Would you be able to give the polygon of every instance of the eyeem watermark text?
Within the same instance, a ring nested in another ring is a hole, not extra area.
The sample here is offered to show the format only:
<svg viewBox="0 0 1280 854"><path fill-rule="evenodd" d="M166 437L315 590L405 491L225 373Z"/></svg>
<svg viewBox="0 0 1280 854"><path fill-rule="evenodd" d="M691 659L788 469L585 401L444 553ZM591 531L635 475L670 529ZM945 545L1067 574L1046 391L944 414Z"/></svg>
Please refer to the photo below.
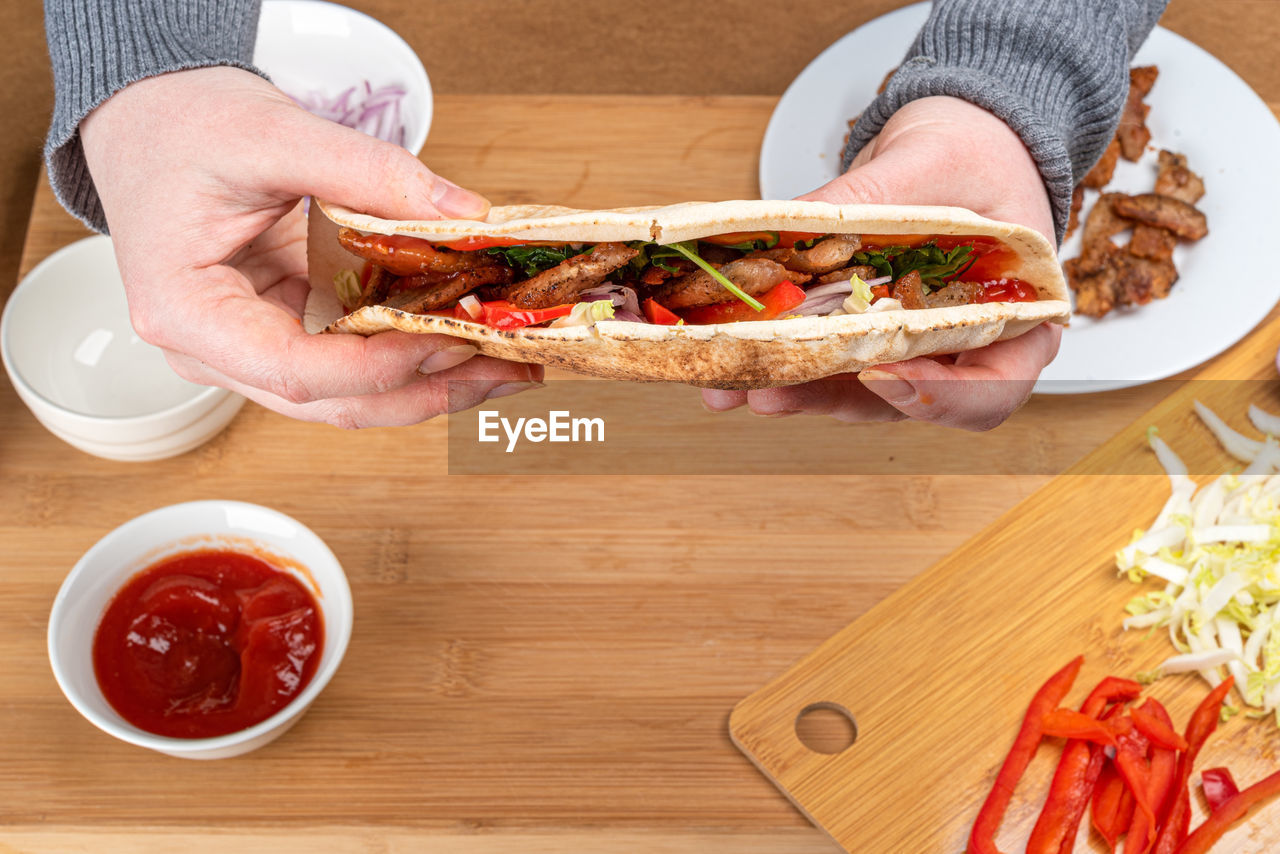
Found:
<svg viewBox="0 0 1280 854"><path fill-rule="evenodd" d="M604 443L604 418L573 417L569 410L551 410L546 419L536 417L509 419L492 410L480 410L478 414L478 441L484 443L499 443L505 434L506 443L505 452L511 454L522 439L534 443L548 442L557 443Z"/></svg>

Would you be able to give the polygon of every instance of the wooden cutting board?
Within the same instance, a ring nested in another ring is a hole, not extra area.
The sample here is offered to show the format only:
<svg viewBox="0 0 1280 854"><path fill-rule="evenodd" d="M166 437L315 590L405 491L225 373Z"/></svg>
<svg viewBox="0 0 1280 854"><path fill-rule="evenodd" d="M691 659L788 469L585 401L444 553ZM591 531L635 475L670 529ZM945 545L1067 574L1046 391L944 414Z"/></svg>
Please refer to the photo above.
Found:
<svg viewBox="0 0 1280 854"><path fill-rule="evenodd" d="M1141 589L1116 575L1113 556L1137 528L1150 525L1169 493L1168 482L1145 445L1146 428L1153 424L1200 478L1236 467L1192 412L1197 397L1242 431L1256 436L1245 416L1250 402L1280 413L1280 384L1275 375L1280 322L1271 321L1198 379L1188 383L1063 475L1039 490L945 560L920 575L736 707L729 720L733 740L798 808L846 850L860 854L964 851L972 822L1038 685L1075 655L1085 653L1086 663L1067 702L1076 703L1105 674L1129 675L1151 668L1171 652L1166 634L1122 631L1123 605ZM1242 786L1276 770L1280 731L1274 722L1237 717L1218 730L1201 755L1197 768L1228 764ZM1043 747L1009 808L1000 841L1001 851L1019 851L1039 813L1060 749ZM856 741L833 755L808 749L797 734L797 719L814 705L846 710L856 723ZM1273 852L1280 846L1280 804L1272 804L1226 836L1218 851ZM1208 689L1196 676L1164 678L1147 692L1165 702L1180 728ZM1086 819L1076 851L1105 851L1097 836L1089 839ZM1204 812L1196 802L1196 824Z"/></svg>

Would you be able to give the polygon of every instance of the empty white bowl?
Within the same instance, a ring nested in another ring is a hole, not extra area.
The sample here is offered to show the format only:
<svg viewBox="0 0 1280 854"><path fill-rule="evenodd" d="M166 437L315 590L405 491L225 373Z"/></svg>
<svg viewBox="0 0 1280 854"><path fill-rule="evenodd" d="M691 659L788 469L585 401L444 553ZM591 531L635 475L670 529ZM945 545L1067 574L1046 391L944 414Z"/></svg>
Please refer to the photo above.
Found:
<svg viewBox="0 0 1280 854"><path fill-rule="evenodd" d="M244 398L225 389L200 386L178 377L169 366L160 350L140 340L131 326L126 298L109 237L97 236L80 240L48 256L17 285L0 318L0 352L7 373L18 394L39 421L58 437L85 452L109 459L135 461L165 458L191 450L220 432L244 403Z"/></svg>
<svg viewBox="0 0 1280 854"><path fill-rule="evenodd" d="M328 102L353 86L361 90L352 94L352 104L362 101L365 84L375 90L392 84L406 90L399 102L400 120L404 128L403 146L416 155L420 153L428 135L433 113L433 94L427 73L415 51L394 31L376 19L342 5L321 0L263 0L253 58L254 64L269 75L274 85L306 105L315 93Z"/></svg>
<svg viewBox="0 0 1280 854"><path fill-rule="evenodd" d="M352 597L345 574L333 553L313 531L285 514L254 504L217 500L170 505L135 518L104 536L78 561L61 586L52 608L48 630L48 650L55 678L70 703L94 725L121 740L180 758L215 759L240 755L271 742L294 725L335 674L347 647L353 623ZM119 715L103 696L94 672L92 650L96 630L109 601L134 574L171 555L200 549L234 549L252 553L299 578L317 598L323 617L324 640L320 660L311 682L286 706L271 717L245 729L217 737L188 739L159 736L134 726Z"/></svg>

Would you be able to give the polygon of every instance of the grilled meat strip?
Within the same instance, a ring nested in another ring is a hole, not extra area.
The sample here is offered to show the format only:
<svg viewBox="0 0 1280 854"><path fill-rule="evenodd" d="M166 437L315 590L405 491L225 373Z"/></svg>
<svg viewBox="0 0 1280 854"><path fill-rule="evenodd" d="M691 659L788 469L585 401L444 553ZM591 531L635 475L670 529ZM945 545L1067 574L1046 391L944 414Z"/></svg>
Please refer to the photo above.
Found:
<svg viewBox="0 0 1280 854"><path fill-rule="evenodd" d="M831 272L848 264L853 255L862 247L859 235L845 234L833 234L805 250L799 250L792 248L778 248L754 252L745 257L749 259L763 258L775 261L793 271L818 275Z"/></svg>
<svg viewBox="0 0 1280 854"><path fill-rule="evenodd" d="M826 284L850 280L855 275L864 280L872 279L877 277L877 272L875 268L867 265L855 265L833 271L819 276L816 284Z"/></svg>
<svg viewBox="0 0 1280 854"><path fill-rule="evenodd" d="M509 284L514 278L515 274L513 270L503 265L493 265L473 269L445 277L437 275L422 275L401 278L397 284L403 289L384 299L383 305L411 313L420 313L444 308L474 289L497 284Z"/></svg>
<svg viewBox="0 0 1280 854"><path fill-rule="evenodd" d="M1161 149L1158 159L1158 172L1153 192L1161 195L1173 197L1189 204L1194 204L1205 194L1204 183L1200 177L1188 169L1186 156Z"/></svg>
<svg viewBox="0 0 1280 854"><path fill-rule="evenodd" d="M729 301L735 298L706 271L700 269L694 272L671 279L662 285L654 294L657 301L666 308L673 309L707 305ZM764 293L783 281L789 280L796 284L806 282L812 277L807 274L791 271L776 261L758 257L745 257L718 268L719 272L749 295L756 296Z"/></svg>
<svg viewBox="0 0 1280 854"><path fill-rule="evenodd" d="M560 264L514 286L507 294L508 302L526 309L544 308L572 302L581 291L597 286L610 274L638 255L638 251L620 243L600 243L590 252L571 257Z"/></svg>
<svg viewBox="0 0 1280 854"><path fill-rule="evenodd" d="M1167 229L1182 239L1197 240L1208 234L1207 222L1203 213L1188 203L1176 198L1152 193L1131 196L1117 194L1112 204L1115 214L1143 223Z"/></svg>

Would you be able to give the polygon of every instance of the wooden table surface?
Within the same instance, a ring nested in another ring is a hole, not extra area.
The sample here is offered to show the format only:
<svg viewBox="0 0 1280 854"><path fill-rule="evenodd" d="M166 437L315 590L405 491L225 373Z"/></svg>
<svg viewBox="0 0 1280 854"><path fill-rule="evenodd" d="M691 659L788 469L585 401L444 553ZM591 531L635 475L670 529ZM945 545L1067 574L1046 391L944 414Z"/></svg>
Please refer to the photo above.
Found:
<svg viewBox="0 0 1280 854"><path fill-rule="evenodd" d="M725 724L732 706L1046 482L1048 474L853 476L449 476L444 418L411 428L351 432L293 422L249 403L220 437L182 458L146 464L113 463L80 454L43 430L5 382L0 394L0 647L0 851L223 851L234 846L279 850L531 852L546 851L829 852L834 848L731 746ZM91 727L64 701L49 671L44 642L46 616L60 580L82 552L111 528L158 505L212 497L260 502L299 518L326 539L348 571L356 600L357 624L343 668L300 724L280 741L247 757L216 763L183 762L119 743ZM439 171L504 203L533 200L592 206L754 196L757 147L776 95L502 95L443 93L424 158ZM1008 423L969 447L992 458L1054 449L1067 462L1083 455L1169 392L1157 385L1131 393L1034 399ZM19 270L84 234L39 187ZM858 447L907 442L952 455L960 437L922 425L840 427ZM809 419L785 419L768 425L796 443L834 427ZM1267 0L1227 0L1234 21L1256 14L1274 33L1277 17ZM757 420L735 412L722 418L743 430ZM1212 5L1175 0L1173 13ZM688 420L709 418L691 397ZM1263 95L1280 107L1280 86Z"/></svg>

